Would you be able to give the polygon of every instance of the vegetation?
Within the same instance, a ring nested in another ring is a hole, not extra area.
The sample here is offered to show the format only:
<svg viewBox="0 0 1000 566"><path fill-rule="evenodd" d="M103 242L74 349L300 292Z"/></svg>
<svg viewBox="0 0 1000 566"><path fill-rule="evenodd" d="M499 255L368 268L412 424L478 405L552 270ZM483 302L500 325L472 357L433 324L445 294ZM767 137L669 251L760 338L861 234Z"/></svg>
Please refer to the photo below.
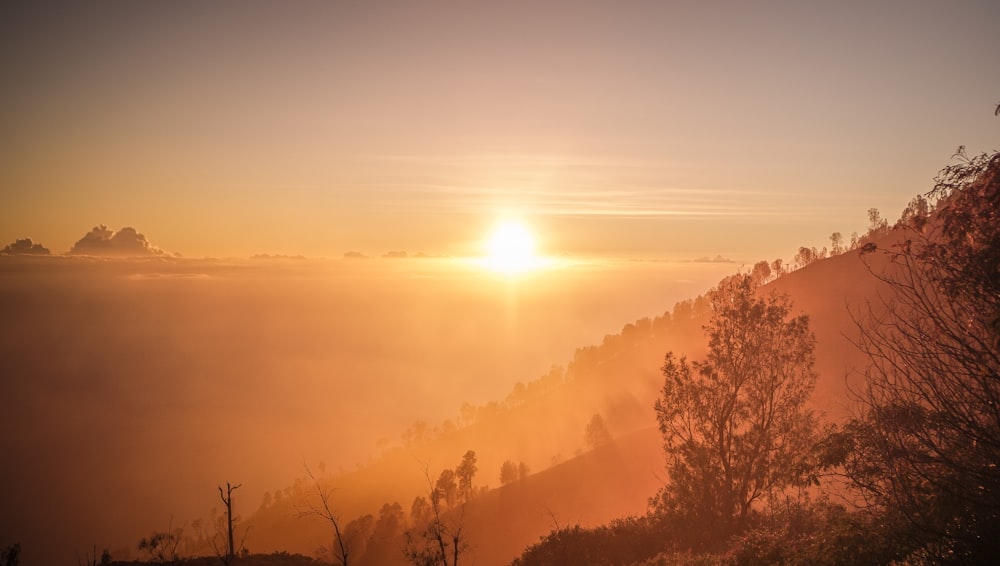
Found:
<svg viewBox="0 0 1000 566"><path fill-rule="evenodd" d="M407 560L415 566L458 566L462 556L469 548L464 522L466 505L474 494L472 483L478 469L476 463L477 459L474 451L468 450L455 471L448 469L442 471L436 483L431 485L429 473L426 478L430 487L429 504L422 497L414 500L413 511L414 525L406 534L406 543L404 551Z"/></svg>
<svg viewBox="0 0 1000 566"><path fill-rule="evenodd" d="M861 397L866 412L853 425L856 448L849 461L849 475L876 509L900 513L919 529L924 554L941 561L973 562L1000 553L1000 383L1000 154L967 158L960 152L961 162L943 170L927 199L936 206L931 214L925 201L917 201L905 218L905 240L889 248L870 248L870 268L892 291L858 320L861 337L858 345L872 361L866 372L867 386Z"/></svg>
<svg viewBox="0 0 1000 566"><path fill-rule="evenodd" d="M749 272L726 278L706 296L678 304L671 314L635 322L597 346L579 349L567 368L557 367L537 381L518 384L503 403L462 407L462 416L435 429L418 422L405 436L408 447L526 405L572 380L589 380L591 368L631 355L633 341L651 341L678 320L688 325L706 314L707 355L698 362L668 352L662 369L663 387L653 408L662 438L668 479L643 516L624 517L593 528L559 525L513 562L519 566L542 564L867 564L990 563L1000 550L1000 290L1000 154L967 157L960 152L960 162L941 171L933 191L912 200L893 227L873 208L867 233L846 241L840 233L831 234L829 250L801 247L793 263L798 269L828 256L857 250L885 291L855 316L860 338L856 344L870 362L858 398L862 412L841 428L824 427L806 405L817 377L813 368L815 340L806 315L794 315L789 298L763 292L760 286L790 272L781 260L757 262ZM316 553L334 564L382 564L404 560L416 566L453 566L471 561L466 507L485 490L473 484L480 465L475 451L468 450L456 466L432 477L426 468L427 495L414 498L408 518L398 503L384 504L376 517L370 514L343 521L317 478L307 469L321 503L309 509L332 526L331 544ZM178 562L183 532L169 529L142 539L138 547L149 561ZM615 442L603 415L588 408L582 441L592 449ZM237 558L233 541L232 494L239 484L219 492L226 509L227 550L216 557L224 562L255 563L246 552ZM499 468L502 486L528 477L526 463L507 460ZM0 563L17 564L19 546L4 548ZM312 563L312 559L283 555L272 563ZM832 469L848 484L826 482ZM836 503L860 495L861 506Z"/></svg>
<svg viewBox="0 0 1000 566"><path fill-rule="evenodd" d="M778 297L759 298L752 291L756 284L784 273L781 263L756 265L750 274L725 280L711 296L710 349L708 360L691 364L668 354L664 368L665 384L656 408L670 472L667 485L652 499L649 515L617 520L597 528L558 528L525 551L514 565L569 563L665 565L686 564L988 564L1000 553L1000 296L1000 153L969 158L959 152L960 162L943 170L930 194L912 200L892 230L876 209L869 210L870 229L864 237L853 236L848 250L858 249L887 291L856 318L860 335L857 345L870 361L860 396L863 412L840 429L821 430L803 405L812 384L811 359L812 339L804 319L786 320L789 306ZM835 467L850 481L845 493L835 484L820 483L820 471ZM854 508L830 502L827 490L842 496L861 495L862 506ZM846 251L841 235L831 237L833 253ZM816 254L810 250L799 255L814 262Z"/></svg>
<svg viewBox="0 0 1000 566"><path fill-rule="evenodd" d="M663 371L665 379L661 397L655 404L670 480L651 502L655 515L670 517L703 534L701 540L709 546L744 530L755 506L791 486L802 486L814 479L817 467L816 448L819 444L819 427L816 417L804 407L816 380L813 351L815 341L805 314L789 319L790 305L786 298L774 295L761 299L751 275L738 275L725 280L709 295L713 316L707 327L710 351L706 360L689 364L685 358L675 359L673 353L667 354Z"/></svg>
<svg viewBox="0 0 1000 566"><path fill-rule="evenodd" d="M342 566L348 566L352 548L350 543L341 528L341 521L338 515L331 508L331 502L330 491L325 489L320 485L319 481L307 466L305 471L315 486L320 502L318 506L310 505L307 511L302 512L299 516L308 515L319 517L330 524L334 535L328 552L333 555L336 562ZM356 523L356 529L362 524Z"/></svg>
<svg viewBox="0 0 1000 566"><path fill-rule="evenodd" d="M232 493L242 485L240 484L233 486L227 481L225 493L221 486L218 487L220 498L226 509L226 537L227 545L223 553L216 551L221 555L223 563L227 565L233 562L236 556L236 552L234 540L234 521L232 511L233 498Z"/></svg>

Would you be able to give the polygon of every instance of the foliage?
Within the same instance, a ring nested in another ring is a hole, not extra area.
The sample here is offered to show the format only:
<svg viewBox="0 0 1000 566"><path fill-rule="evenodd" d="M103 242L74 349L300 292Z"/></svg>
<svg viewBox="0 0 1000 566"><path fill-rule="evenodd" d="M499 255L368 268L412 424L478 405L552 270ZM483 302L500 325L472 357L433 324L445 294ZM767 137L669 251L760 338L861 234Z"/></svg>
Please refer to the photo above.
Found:
<svg viewBox="0 0 1000 566"><path fill-rule="evenodd" d="M707 327L710 351L705 361L691 363L667 353L664 369L665 383L655 408L663 439L670 482L650 501L654 514L679 518L687 527L702 534L704 544L718 543L743 529L754 504L789 486L802 485L815 480L819 428L815 416L803 407L815 384L813 348L815 340L805 315L789 318L790 302L783 296L758 297L751 275L737 275L722 281L709 297L713 315Z"/></svg>
<svg viewBox="0 0 1000 566"><path fill-rule="evenodd" d="M511 460L507 460L501 465L500 474L500 481L501 485L506 485L525 478L529 475L530 471L529 467L523 462L516 463Z"/></svg>
<svg viewBox="0 0 1000 566"><path fill-rule="evenodd" d="M664 550L669 535L663 523L652 517L645 516L619 519L593 529L585 529L579 525L555 530L527 549L511 566L537 566L559 564L581 564L594 565L629 564L649 558Z"/></svg>
<svg viewBox="0 0 1000 566"><path fill-rule="evenodd" d="M456 470L446 469L441 472L436 482L431 481L429 471L425 469L425 476L430 489L429 506L424 498L418 496L410 510L414 525L404 533L405 538L404 557L415 566L458 566L461 556L470 548L465 531L464 516L466 505L475 493L473 486L474 475L478 469L476 464L477 458L474 451L468 450Z"/></svg>
<svg viewBox="0 0 1000 566"><path fill-rule="evenodd" d="M464 455L461 463L456 469L456 475L458 478L458 492L459 496L463 501L467 501L471 498L473 490L472 485L474 476L478 470L476 453L470 449Z"/></svg>
<svg viewBox="0 0 1000 566"><path fill-rule="evenodd" d="M871 361L866 371L867 389L860 394L865 412L853 426L857 448L847 467L852 480L875 505L899 511L922 530L926 545L923 551L934 559L973 562L1000 552L1000 369L1000 154L967 158L960 149L958 163L943 169L926 201L914 204L904 216L905 240L892 248L869 248L869 268L891 290L880 303L871 306L857 319L860 336L858 345Z"/></svg>
<svg viewBox="0 0 1000 566"><path fill-rule="evenodd" d="M177 548L181 540L183 532L182 528L170 530L153 532L149 537L143 537L139 542L137 546L138 550L145 553L151 561L162 563L177 561L178 557Z"/></svg>
<svg viewBox="0 0 1000 566"><path fill-rule="evenodd" d="M607 428L604 420L601 415L595 413L585 428L585 438L587 444L592 450L609 443L612 442L612 437Z"/></svg>
<svg viewBox="0 0 1000 566"><path fill-rule="evenodd" d="M827 255L827 248L818 249L814 247L809 247L801 246L794 258L795 267L799 268L804 267L819 260L824 259Z"/></svg>
<svg viewBox="0 0 1000 566"><path fill-rule="evenodd" d="M319 564L313 558L299 554L291 554L287 552L282 551L269 554L251 554L247 553L238 557L237 563L241 566L311 566ZM184 558L173 562L179 566L218 566L220 559L215 556L202 556L200 557ZM142 566L147 563L136 561L115 561L110 564L117 566Z"/></svg>
<svg viewBox="0 0 1000 566"><path fill-rule="evenodd" d="M619 519L595 528L571 527L555 530L525 551L511 566L528 566L562 564L661 566L751 566L777 564L792 565L890 564L909 559L913 562L922 555L910 542L910 524L897 515L875 515L860 511L852 511L823 499L815 502L804 498L782 498L771 502L766 513L757 514L744 532L713 552L692 552L682 540L692 532L668 518L648 516Z"/></svg>
<svg viewBox="0 0 1000 566"><path fill-rule="evenodd" d="M794 565L887 564L906 557L913 549L906 545L906 523L893 516L877 516L862 512L850 512L842 506L833 504L824 499L814 503L806 498L799 500L786 500L771 506L767 515L761 516L749 530L732 541L728 549L722 556L721 563L730 566L751 566L773 564Z"/></svg>

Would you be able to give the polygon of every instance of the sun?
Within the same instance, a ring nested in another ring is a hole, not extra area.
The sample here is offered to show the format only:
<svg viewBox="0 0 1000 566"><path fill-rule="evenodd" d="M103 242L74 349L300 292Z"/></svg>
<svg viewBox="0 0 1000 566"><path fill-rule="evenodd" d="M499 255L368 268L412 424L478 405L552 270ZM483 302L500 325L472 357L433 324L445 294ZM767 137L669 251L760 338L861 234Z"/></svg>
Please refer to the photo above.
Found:
<svg viewBox="0 0 1000 566"><path fill-rule="evenodd" d="M540 259L535 254L535 240L531 232L523 224L513 221L508 221L500 224L494 229L486 243L487 256L486 261L487 266L496 271L508 274L516 274L536 268L540 265Z"/></svg>

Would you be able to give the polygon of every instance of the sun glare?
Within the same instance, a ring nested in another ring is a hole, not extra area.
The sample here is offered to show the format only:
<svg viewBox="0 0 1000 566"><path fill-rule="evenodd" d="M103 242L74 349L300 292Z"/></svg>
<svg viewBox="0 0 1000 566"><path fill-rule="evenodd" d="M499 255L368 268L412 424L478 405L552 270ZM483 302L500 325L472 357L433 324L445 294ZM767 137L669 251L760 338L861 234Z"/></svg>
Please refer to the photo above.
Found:
<svg viewBox="0 0 1000 566"><path fill-rule="evenodd" d="M529 230L522 224L515 222L505 222L496 227L486 243L487 253L486 263L489 268L507 274L516 274L540 267L541 261L535 254L535 239Z"/></svg>

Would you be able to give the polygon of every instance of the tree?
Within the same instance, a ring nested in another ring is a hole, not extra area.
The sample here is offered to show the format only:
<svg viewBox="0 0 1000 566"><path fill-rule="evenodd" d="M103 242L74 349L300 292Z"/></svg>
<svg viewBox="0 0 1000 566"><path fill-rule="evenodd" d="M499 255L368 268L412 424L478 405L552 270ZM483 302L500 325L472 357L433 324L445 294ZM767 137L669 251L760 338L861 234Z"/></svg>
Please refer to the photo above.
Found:
<svg viewBox="0 0 1000 566"><path fill-rule="evenodd" d="M789 318L790 302L786 297L773 294L760 298L751 276L740 274L723 280L709 295L712 317L705 328L709 336L709 354L705 361L691 363L668 352L663 369L665 380L661 396L654 405L666 453L669 482L650 502L654 513L677 518L694 531L708 537L705 542L719 542L740 531L757 503L786 488L814 480L814 463L818 436L817 418L803 406L814 388L814 339L805 314Z"/></svg>
<svg viewBox="0 0 1000 566"><path fill-rule="evenodd" d="M751 273L751 275L756 285L761 285L767 282L771 279L772 271L770 264L765 260L762 260L754 264Z"/></svg>
<svg viewBox="0 0 1000 566"><path fill-rule="evenodd" d="M0 550L0 563L3 566L16 566L19 564L20 548L20 543L14 543L1 549Z"/></svg>
<svg viewBox="0 0 1000 566"><path fill-rule="evenodd" d="M830 252L831 256L839 255L844 252L843 235L839 232L833 232L830 237L831 245Z"/></svg>
<svg viewBox="0 0 1000 566"><path fill-rule="evenodd" d="M930 547L939 549L937 558L975 563L1000 553L1000 377L1000 153L968 158L960 147L957 163L942 170L928 198L934 207L914 206L897 246L878 248L871 244L865 257L871 271L889 288L882 298L856 317L860 336L857 345L868 356L867 387L861 394L863 416L853 424L857 448L848 463L848 474L876 506L901 513L922 531Z"/></svg>
<svg viewBox="0 0 1000 566"><path fill-rule="evenodd" d="M437 481L432 483L429 471L425 466L424 474L430 489L428 510L427 501L418 497L412 506L411 516L416 523L405 534L404 554L407 560L415 566L458 566L461 557L469 548L464 521L465 511L469 498L464 496L459 500L459 485L467 486L467 492L471 498L473 477L477 470L475 452L470 450L465 454L456 474L453 470L447 469L442 471ZM456 476L460 483L456 484Z"/></svg>
<svg viewBox="0 0 1000 566"><path fill-rule="evenodd" d="M404 532L405 524L405 514L401 505L397 502L384 503L380 509L368 540L367 546L361 559L364 564L376 565L397 563L399 550L396 543Z"/></svg>
<svg viewBox="0 0 1000 566"><path fill-rule="evenodd" d="M500 481L501 485L505 485L512 483L518 479L518 471L517 464L511 460L507 460L501 465L500 474Z"/></svg>
<svg viewBox="0 0 1000 566"><path fill-rule="evenodd" d="M344 531L341 527L340 517L331 509L330 498L330 491L323 488L309 467L305 466L306 471L316 490L319 498L319 505L309 504L305 511L300 511L299 516L313 516L321 518L329 523L333 531L332 541L330 547L330 552L341 566L348 566L349 558L351 554L351 546Z"/></svg>
<svg viewBox="0 0 1000 566"><path fill-rule="evenodd" d="M220 485L218 487L220 498L226 507L227 517L226 515L227 527L227 549L224 560L224 564L230 564L234 559L236 555L234 541L234 525L232 511L232 492L241 487L241 483L234 486L227 482L225 493Z"/></svg>
<svg viewBox="0 0 1000 566"><path fill-rule="evenodd" d="M882 218L878 208L871 208L868 210L869 226L867 234L867 238L875 238L884 235L888 232L888 224L887 220Z"/></svg>
<svg viewBox="0 0 1000 566"><path fill-rule="evenodd" d="M585 427L585 438L587 444L592 450L609 443L612 442L612 437L606 427L604 420L600 415L595 413Z"/></svg>
<svg viewBox="0 0 1000 566"><path fill-rule="evenodd" d="M799 248L798 252L794 258L794 261L797 268L801 268L826 257L827 253L826 247L820 250L814 247L806 247L804 246Z"/></svg>
<svg viewBox="0 0 1000 566"><path fill-rule="evenodd" d="M459 495L464 503L471 499L473 491L473 478L478 470L476 453L470 449L464 454L461 464L457 467L456 472L458 479L458 487Z"/></svg>
<svg viewBox="0 0 1000 566"><path fill-rule="evenodd" d="M780 277L786 273L786 269L783 265L783 260L779 258L773 261L771 265L771 270L775 277Z"/></svg>
<svg viewBox="0 0 1000 566"><path fill-rule="evenodd" d="M137 546L138 550L146 553L151 561L162 563L173 562L178 559L178 554L177 549L181 541L183 533L183 528L171 529L168 527L167 531L158 531L153 533L148 537L143 537L139 542Z"/></svg>

